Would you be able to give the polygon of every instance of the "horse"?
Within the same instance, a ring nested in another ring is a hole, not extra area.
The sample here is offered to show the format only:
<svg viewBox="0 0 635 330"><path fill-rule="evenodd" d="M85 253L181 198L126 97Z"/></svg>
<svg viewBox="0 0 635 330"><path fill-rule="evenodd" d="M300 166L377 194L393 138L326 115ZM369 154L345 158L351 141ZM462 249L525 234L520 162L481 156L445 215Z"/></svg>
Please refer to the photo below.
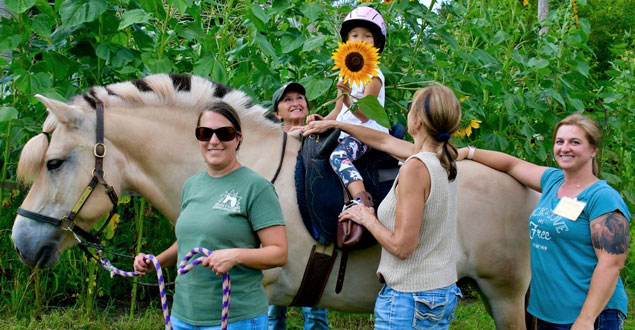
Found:
<svg viewBox="0 0 635 330"><path fill-rule="evenodd" d="M21 206L24 210L68 222L69 218L63 218L74 206L95 173L95 159L100 158L103 165L103 178L108 184L96 185L71 223L88 232L111 208L113 203L106 190L137 192L151 203L174 224L178 216L182 185L189 176L206 169L193 133L198 114L213 101L222 100L238 110L243 128L243 141L238 155L240 163L269 179L279 172L275 185L285 218L288 241L288 263L284 266L264 271L263 281L270 304L289 305L298 290L310 252L315 241L305 228L298 208L294 183L294 170L301 141L300 135L291 135L284 147L282 126L266 118L267 109L253 102L244 92L218 84L197 76L158 74L135 80L94 87L66 103L37 95L50 113L43 124L43 133L32 137L23 148L18 165L19 179L32 184ZM458 218L455 248L458 278L472 278L481 292L498 329L524 329L524 301L530 278L527 220L539 196L507 175L468 160L458 162ZM381 286L376 276L381 248L377 245L349 253L347 272L342 292L335 294L336 272L332 272L318 306L339 311L372 313L375 299ZM17 213L12 232L12 239L22 262L32 266L47 267L56 263L61 252L77 242L74 234L60 227L34 220L34 216ZM99 136L97 114L100 106L103 111L103 143L94 143Z"/></svg>

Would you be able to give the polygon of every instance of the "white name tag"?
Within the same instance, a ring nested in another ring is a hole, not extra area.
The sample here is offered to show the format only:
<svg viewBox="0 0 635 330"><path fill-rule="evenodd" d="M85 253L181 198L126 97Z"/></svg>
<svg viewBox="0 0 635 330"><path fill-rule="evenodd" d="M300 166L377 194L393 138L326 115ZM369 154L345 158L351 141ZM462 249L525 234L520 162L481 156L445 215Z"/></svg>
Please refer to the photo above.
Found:
<svg viewBox="0 0 635 330"><path fill-rule="evenodd" d="M575 198L563 197L556 207L553 211L554 214L558 215L571 220L576 221L583 210L586 204L587 203L579 201Z"/></svg>

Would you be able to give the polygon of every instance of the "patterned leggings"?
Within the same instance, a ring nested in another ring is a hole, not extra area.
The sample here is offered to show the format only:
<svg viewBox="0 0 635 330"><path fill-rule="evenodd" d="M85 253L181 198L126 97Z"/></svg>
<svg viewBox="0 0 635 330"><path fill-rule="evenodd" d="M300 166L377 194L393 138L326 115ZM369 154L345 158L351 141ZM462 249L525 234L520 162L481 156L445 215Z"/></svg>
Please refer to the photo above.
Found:
<svg viewBox="0 0 635 330"><path fill-rule="evenodd" d="M363 180L361 175L352 163L371 149L367 146L351 136L347 136L342 140L330 155L329 163L340 179L346 187L354 181Z"/></svg>

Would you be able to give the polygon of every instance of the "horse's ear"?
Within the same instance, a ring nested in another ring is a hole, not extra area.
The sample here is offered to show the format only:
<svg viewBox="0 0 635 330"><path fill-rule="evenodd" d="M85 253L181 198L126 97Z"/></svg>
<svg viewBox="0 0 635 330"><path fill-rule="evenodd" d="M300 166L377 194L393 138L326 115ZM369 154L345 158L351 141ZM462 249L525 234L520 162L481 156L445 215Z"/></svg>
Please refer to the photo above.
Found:
<svg viewBox="0 0 635 330"><path fill-rule="evenodd" d="M83 113L74 107L65 103L49 98L39 94L36 94L35 97L46 106L46 107L57 119L62 124L70 126L74 126L82 119Z"/></svg>

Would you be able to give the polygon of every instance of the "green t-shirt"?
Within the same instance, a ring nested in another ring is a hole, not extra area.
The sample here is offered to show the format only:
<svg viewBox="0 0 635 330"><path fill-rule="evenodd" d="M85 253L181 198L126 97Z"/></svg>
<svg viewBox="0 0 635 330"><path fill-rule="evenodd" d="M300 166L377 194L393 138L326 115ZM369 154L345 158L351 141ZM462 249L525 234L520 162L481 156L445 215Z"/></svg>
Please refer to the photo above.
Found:
<svg viewBox="0 0 635 330"><path fill-rule="evenodd" d="M261 244L256 231L272 226L285 224L278 198L272 184L251 169L245 167L241 167L222 177L211 177L204 171L189 178L185 183L182 194L181 210L175 228L178 246L178 261L179 263L192 248L203 247L212 251L228 248L258 248ZM184 322L198 326L220 325L221 321L222 293L222 277L216 275L208 268L197 266L184 275L177 275L172 314ZM245 320L264 314L267 310L267 299L262 283L262 271L236 264L229 272L231 281L231 296L229 322Z"/></svg>

